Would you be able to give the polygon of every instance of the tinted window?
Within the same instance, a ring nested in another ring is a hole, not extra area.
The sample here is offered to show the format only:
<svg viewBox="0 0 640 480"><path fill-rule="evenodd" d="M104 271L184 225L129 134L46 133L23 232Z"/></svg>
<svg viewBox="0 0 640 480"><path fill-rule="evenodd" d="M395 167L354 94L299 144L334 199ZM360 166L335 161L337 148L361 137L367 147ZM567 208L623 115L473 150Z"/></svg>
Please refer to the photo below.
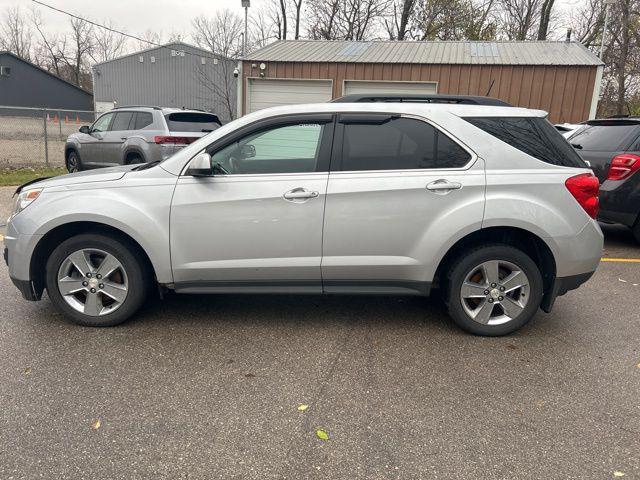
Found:
<svg viewBox="0 0 640 480"><path fill-rule="evenodd" d="M427 123L418 120L406 118L393 118L381 124L366 124L348 123L344 125L344 137L342 155L342 171L414 169L443 168L459 168L465 166L471 158L470 154L444 134Z"/></svg>
<svg viewBox="0 0 640 480"><path fill-rule="evenodd" d="M324 126L317 124L299 124L278 127L252 134L216 152L212 157L212 164L214 168L218 167L230 174L288 173L314 172L316 169Z"/></svg>
<svg viewBox="0 0 640 480"><path fill-rule="evenodd" d="M618 124L612 124L586 125L570 138L570 142L581 146L583 150L600 151L617 151L625 148L628 141L628 137L638 130L638 124Z"/></svg>
<svg viewBox="0 0 640 480"><path fill-rule="evenodd" d="M134 129L139 130L145 128L153 123L153 118L151 113L145 112L136 112L135 125Z"/></svg>
<svg viewBox="0 0 640 480"><path fill-rule="evenodd" d="M173 113L165 116L169 130L173 132L209 132L217 129L220 125L217 115L203 113L181 112L179 113Z"/></svg>
<svg viewBox="0 0 640 480"><path fill-rule="evenodd" d="M111 131L122 131L129 130L131 121L134 115L134 112L119 112L115 114L115 118L110 128Z"/></svg>
<svg viewBox="0 0 640 480"><path fill-rule="evenodd" d="M113 113L107 113L99 118L92 126L92 131L97 132L103 132L107 131L110 123L114 115Z"/></svg>
<svg viewBox="0 0 640 480"><path fill-rule="evenodd" d="M554 165L572 167L585 167L585 163L556 129L546 119L538 117L474 117L465 119L472 124L511 146L544 162Z"/></svg>

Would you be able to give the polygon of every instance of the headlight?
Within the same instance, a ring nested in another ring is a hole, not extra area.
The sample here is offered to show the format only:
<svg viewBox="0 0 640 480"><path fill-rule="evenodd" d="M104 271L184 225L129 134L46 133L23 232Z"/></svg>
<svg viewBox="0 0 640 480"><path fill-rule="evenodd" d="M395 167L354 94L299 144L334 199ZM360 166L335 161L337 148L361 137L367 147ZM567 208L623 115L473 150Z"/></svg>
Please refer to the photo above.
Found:
<svg viewBox="0 0 640 480"><path fill-rule="evenodd" d="M43 189L44 188L36 188L32 189L27 189L20 192L16 198L13 212L10 218L12 218L23 210L36 200L40 195Z"/></svg>

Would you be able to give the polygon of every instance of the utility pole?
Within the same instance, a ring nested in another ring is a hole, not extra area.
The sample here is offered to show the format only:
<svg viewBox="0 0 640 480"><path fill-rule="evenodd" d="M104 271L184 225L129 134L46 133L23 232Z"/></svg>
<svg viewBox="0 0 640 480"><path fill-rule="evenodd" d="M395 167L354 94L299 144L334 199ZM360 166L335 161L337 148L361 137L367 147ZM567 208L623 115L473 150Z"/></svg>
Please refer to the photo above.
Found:
<svg viewBox="0 0 640 480"><path fill-rule="evenodd" d="M245 11L245 17L244 30L243 43L242 54L243 58L246 57L247 51L248 28L248 9L250 6L250 0L241 0L241 4Z"/></svg>

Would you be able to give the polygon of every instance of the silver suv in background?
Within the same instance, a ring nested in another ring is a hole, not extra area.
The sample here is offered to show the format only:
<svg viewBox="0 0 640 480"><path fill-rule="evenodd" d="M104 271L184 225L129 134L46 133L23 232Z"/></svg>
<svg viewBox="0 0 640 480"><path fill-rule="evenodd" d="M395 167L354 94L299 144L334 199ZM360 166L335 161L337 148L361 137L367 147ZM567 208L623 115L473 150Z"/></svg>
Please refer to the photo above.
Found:
<svg viewBox="0 0 640 480"><path fill-rule="evenodd" d="M252 113L225 125L157 165L124 166L48 179L20 187L5 237L5 256L13 282L27 300L39 300L45 287L53 304L76 323L93 326L114 326L132 316L155 286L181 293L269 293L427 295L436 288L442 292L451 316L461 328L479 335L504 335L524 326L539 310L550 311L556 297L578 287L591 276L599 264L604 238L595 218L598 208L598 180L580 157L545 118L546 112L501 106L395 103L331 103L277 107Z"/></svg>
<svg viewBox="0 0 640 480"><path fill-rule="evenodd" d="M192 142L221 126L221 122L215 114L197 110L153 107L137 107L132 106L117 108L100 116L91 126L82 126L78 132L68 136L65 147L65 161L68 172L75 172L90 168L156 162L164 160Z"/></svg>

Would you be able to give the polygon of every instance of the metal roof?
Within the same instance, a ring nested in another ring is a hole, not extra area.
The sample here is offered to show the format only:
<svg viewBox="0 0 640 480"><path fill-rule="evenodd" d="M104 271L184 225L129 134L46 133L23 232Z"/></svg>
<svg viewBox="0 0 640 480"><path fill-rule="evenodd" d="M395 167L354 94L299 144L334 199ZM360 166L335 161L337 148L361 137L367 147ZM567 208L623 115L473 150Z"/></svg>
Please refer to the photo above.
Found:
<svg viewBox="0 0 640 480"><path fill-rule="evenodd" d="M161 49L176 50L180 49L190 51L207 58L229 59L221 54L214 53L209 50L179 41L175 41L166 44L154 46L149 48L130 53L102 62L94 64L93 68L112 63L117 62L123 59L150 53Z"/></svg>
<svg viewBox="0 0 640 480"><path fill-rule="evenodd" d="M493 41L487 42L465 41L363 41L327 40L280 40L249 54L245 59L251 61L312 62L366 63L452 64L523 65L580 65L595 66L604 64L595 54L578 42L554 41Z"/></svg>

